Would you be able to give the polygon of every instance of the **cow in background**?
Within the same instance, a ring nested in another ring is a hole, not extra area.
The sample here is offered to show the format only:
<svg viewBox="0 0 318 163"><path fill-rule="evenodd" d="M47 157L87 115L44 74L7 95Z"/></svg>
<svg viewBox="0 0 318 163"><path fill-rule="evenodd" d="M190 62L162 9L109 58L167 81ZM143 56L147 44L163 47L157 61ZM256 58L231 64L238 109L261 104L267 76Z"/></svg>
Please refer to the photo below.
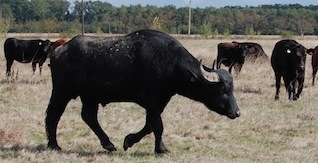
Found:
<svg viewBox="0 0 318 163"><path fill-rule="evenodd" d="M294 40L287 39L285 40L281 40L276 43L272 52L271 60L271 64L275 74L276 84L276 89L275 100L279 100L279 92L281 81L281 77L283 77L284 82L288 95L289 100L297 100L302 92L304 82L305 74L306 54L307 56L308 51L305 47ZM296 90L296 84L298 84L297 93Z"/></svg>
<svg viewBox="0 0 318 163"><path fill-rule="evenodd" d="M318 68L318 46L317 46L313 49L309 49L308 51L310 55L311 53L312 57L312 63L311 61L312 69L312 85L315 85L315 79Z"/></svg>
<svg viewBox="0 0 318 163"><path fill-rule="evenodd" d="M82 102L82 118L86 123L94 132L100 140L102 147L109 151L116 151L115 147L106 134L99 125L97 117L99 103L103 106L112 102L134 102L138 104L146 110L146 121L144 127L137 133L127 135L124 140L124 151L138 142L145 136L153 132L155 136L155 153L165 153L169 152L162 141L163 127L161 114L173 95L179 94L194 100L202 102L209 109L233 119L240 116L240 112L233 94L233 78L226 70L209 68L203 65L186 50L179 41L169 35L158 31L150 30L140 30L115 39L103 37L81 36L76 36L68 42L55 50L50 54L52 82L52 95L46 113L46 130L48 141L48 148L56 150L60 150L56 137L57 125L69 101L79 96Z"/></svg>
<svg viewBox="0 0 318 163"><path fill-rule="evenodd" d="M217 68L220 68L221 64L223 64L228 67L229 67L229 70L228 70L231 74L232 68L234 66L236 72L238 73L240 72L245 60L245 57L247 53L248 49L246 45L240 45L239 43L233 42L235 43L227 42L225 43L219 43L218 45L217 64Z"/></svg>
<svg viewBox="0 0 318 163"><path fill-rule="evenodd" d="M59 39L53 42L51 46L52 49L50 50L53 50L62 45L66 43L66 41L67 43L69 39L67 38L62 38L60 39Z"/></svg>
<svg viewBox="0 0 318 163"><path fill-rule="evenodd" d="M251 42L238 42L234 41L231 43L236 43L240 45L244 45L247 46L247 52L245 57L245 61L249 61L253 63L257 62L258 61L262 62L263 61L267 61L270 59L264 51L261 45L257 43Z"/></svg>
<svg viewBox="0 0 318 163"><path fill-rule="evenodd" d="M40 74L41 74L43 62L44 63L48 57L52 43L51 41L47 40L35 39L37 40L25 40L13 38L7 38L4 44L4 50L6 61L6 76L10 76L11 71L11 67L14 61L15 60L22 63L28 63L32 62L33 75L35 71L37 62L39 64Z"/></svg>

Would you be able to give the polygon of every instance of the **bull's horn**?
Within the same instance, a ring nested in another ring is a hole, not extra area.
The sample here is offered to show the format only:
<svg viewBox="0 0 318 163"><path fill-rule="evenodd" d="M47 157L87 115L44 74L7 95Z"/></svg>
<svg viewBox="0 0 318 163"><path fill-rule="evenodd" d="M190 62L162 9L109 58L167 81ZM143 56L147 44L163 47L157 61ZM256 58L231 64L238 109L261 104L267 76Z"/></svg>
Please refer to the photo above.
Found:
<svg viewBox="0 0 318 163"><path fill-rule="evenodd" d="M207 80L209 82L219 82L219 77L217 73L215 72L209 72L205 70L202 64L200 64L200 67L201 73L205 80Z"/></svg>

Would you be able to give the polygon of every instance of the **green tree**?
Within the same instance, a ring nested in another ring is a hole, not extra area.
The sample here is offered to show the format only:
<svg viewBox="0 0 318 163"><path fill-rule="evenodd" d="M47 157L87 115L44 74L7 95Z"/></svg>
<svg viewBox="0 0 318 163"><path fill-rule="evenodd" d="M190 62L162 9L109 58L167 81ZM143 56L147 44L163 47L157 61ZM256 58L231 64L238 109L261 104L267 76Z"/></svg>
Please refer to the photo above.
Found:
<svg viewBox="0 0 318 163"><path fill-rule="evenodd" d="M49 33L58 32L59 22L58 23L57 19L49 18L48 19L44 19L42 22L42 27L43 31Z"/></svg>

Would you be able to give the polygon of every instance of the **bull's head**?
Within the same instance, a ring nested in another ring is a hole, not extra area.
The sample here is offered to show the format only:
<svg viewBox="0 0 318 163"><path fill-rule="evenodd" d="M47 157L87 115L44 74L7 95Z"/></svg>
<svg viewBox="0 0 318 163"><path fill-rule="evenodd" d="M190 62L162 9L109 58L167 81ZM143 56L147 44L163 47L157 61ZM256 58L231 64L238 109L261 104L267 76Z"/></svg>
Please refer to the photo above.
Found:
<svg viewBox="0 0 318 163"><path fill-rule="evenodd" d="M192 80L192 85L187 91L185 95L191 98L199 101L205 104L209 109L214 111L222 115L225 115L230 118L233 119L240 116L240 112L233 94L233 80L231 74L225 70L221 69L215 69L215 67L209 68L200 63L200 68L198 73L192 72L193 76L195 76L196 80Z"/></svg>

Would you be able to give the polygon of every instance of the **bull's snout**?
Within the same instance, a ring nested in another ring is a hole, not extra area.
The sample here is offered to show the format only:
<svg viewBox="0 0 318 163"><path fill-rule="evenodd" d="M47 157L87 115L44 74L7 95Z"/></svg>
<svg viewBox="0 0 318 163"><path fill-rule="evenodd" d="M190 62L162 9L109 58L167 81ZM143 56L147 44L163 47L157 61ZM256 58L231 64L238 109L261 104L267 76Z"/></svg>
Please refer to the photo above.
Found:
<svg viewBox="0 0 318 163"><path fill-rule="evenodd" d="M240 111L236 111L236 113L235 111L236 117L240 117Z"/></svg>
<svg viewBox="0 0 318 163"><path fill-rule="evenodd" d="M238 110L239 111L235 111L235 112L231 114L227 114L227 117L231 119L236 119L234 118L240 117L240 111Z"/></svg>

